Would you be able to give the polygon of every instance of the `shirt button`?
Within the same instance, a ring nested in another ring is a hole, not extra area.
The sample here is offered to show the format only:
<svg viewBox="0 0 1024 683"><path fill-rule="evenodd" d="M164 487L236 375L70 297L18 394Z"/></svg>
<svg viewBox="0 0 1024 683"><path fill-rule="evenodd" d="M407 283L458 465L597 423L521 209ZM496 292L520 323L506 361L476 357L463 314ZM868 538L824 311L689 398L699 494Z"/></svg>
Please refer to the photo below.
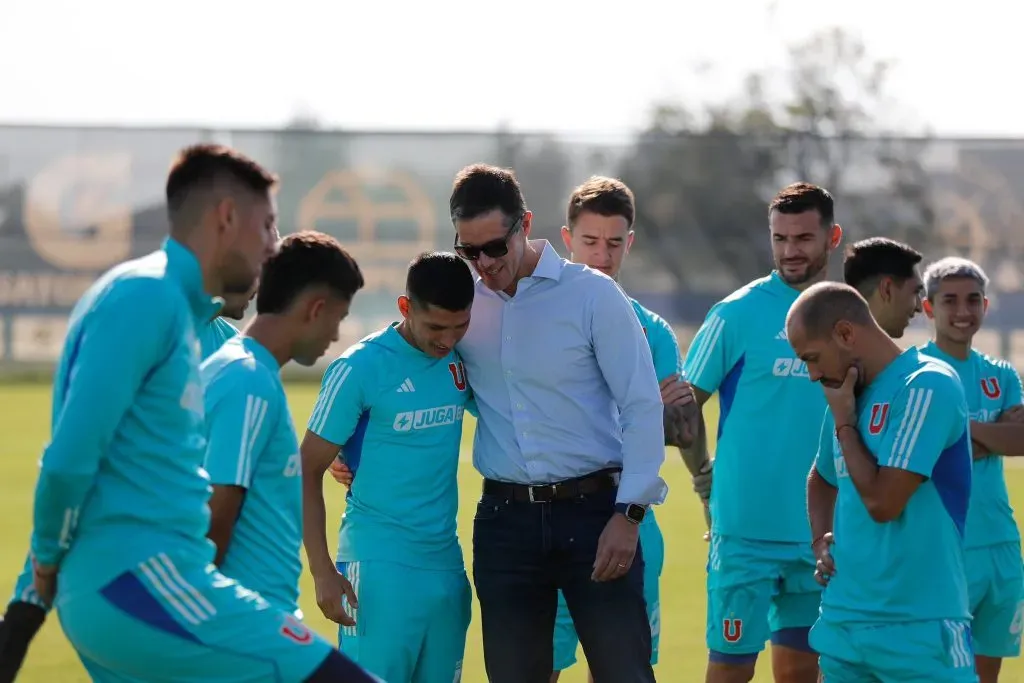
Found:
<svg viewBox="0 0 1024 683"><path fill-rule="evenodd" d="M516 406L517 409L522 410L523 408L523 404L519 403L517 403Z"/></svg>
<svg viewBox="0 0 1024 683"><path fill-rule="evenodd" d="M511 336L506 336L505 339L505 341L511 341Z"/></svg>
<svg viewBox="0 0 1024 683"><path fill-rule="evenodd" d="M505 376L510 376L512 375L512 371L511 370L507 370L505 374L507 375Z"/></svg>

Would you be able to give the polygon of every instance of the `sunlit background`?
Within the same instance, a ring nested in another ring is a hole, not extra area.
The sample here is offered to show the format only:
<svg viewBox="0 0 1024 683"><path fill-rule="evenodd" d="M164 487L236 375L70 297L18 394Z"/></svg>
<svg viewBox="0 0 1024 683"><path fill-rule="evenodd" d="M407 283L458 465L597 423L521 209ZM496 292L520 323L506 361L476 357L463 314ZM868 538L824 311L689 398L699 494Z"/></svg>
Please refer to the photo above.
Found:
<svg viewBox="0 0 1024 683"><path fill-rule="evenodd" d="M691 2L546 0L359 3L297 0L288 3L180 0L174 2L6 0L0 19L0 415L5 448L0 451L1 594L22 562L35 460L47 433L46 385L74 302L98 274L116 262L156 248L166 231L161 191L173 152L200 139L231 144L281 174L280 230L317 229L336 235L355 254L368 278L336 351L391 320L407 262L421 250L451 247L453 234L446 207L452 176L465 164L482 161L515 168L535 217L535 235L557 241L569 190L594 172L621 177L638 195L637 239L621 278L628 293L673 323L684 349L712 302L770 269L765 205L777 188L800 178L831 189L848 241L879 234L907 241L932 259L956 253L978 260L993 278L990 315L976 345L1024 367L1024 98L1018 94L1021 8L992 0L953 5L887 2L827 3L804 0ZM686 591L680 602L701 603L702 545L669 527L669 547L689 548L687 585L668 583L662 592ZM679 625L662 643L702 659L702 606L665 622ZM34 651L27 675L49 680L78 680L80 669L39 672L43 656ZM927 340L926 321L917 320L905 341ZM696 668L674 668L662 680L686 680ZM288 374L297 382L318 379L321 368ZM681 477L675 498L689 495ZM60 648L59 630L46 646ZM310 388L295 384L305 401Z"/></svg>

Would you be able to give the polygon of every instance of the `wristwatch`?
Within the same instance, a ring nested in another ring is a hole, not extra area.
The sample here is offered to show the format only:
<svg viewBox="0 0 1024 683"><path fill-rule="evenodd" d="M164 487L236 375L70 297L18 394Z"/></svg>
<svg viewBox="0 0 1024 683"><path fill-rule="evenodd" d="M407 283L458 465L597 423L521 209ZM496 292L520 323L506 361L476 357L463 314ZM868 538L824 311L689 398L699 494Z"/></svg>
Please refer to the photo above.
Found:
<svg viewBox="0 0 1024 683"><path fill-rule="evenodd" d="M647 511L647 507L642 505L631 503L617 503L615 506L615 511L624 515L629 522L638 525L643 521Z"/></svg>

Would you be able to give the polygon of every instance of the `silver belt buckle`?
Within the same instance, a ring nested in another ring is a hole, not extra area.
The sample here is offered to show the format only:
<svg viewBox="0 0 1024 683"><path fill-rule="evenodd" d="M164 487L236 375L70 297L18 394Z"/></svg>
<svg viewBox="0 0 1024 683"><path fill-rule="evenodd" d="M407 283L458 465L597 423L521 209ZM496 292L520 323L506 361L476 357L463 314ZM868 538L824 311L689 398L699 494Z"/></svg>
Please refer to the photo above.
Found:
<svg viewBox="0 0 1024 683"><path fill-rule="evenodd" d="M537 501L534 496L534 491L540 489L551 489L552 497L553 498L558 485L556 484L547 484L545 485L532 485L528 487L528 498L530 503L536 503L551 502L549 501Z"/></svg>

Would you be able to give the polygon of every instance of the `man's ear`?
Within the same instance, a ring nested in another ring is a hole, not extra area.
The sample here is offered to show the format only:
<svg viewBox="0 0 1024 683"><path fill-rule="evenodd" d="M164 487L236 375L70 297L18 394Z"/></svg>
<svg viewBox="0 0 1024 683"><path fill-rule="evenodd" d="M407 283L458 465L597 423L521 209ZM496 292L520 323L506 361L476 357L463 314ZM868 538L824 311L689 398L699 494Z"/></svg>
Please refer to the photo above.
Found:
<svg viewBox="0 0 1024 683"><path fill-rule="evenodd" d="M893 291L895 284L891 277L884 276L878 281L877 290L882 301L887 302L892 301Z"/></svg>
<svg viewBox="0 0 1024 683"><path fill-rule="evenodd" d="M566 248L569 255L572 256L572 232L568 226L563 226L560 232L563 243Z"/></svg>
<svg viewBox="0 0 1024 683"><path fill-rule="evenodd" d="M841 243L843 235L843 231L840 225L837 223L830 228L828 239L829 247L831 250L835 250Z"/></svg>

